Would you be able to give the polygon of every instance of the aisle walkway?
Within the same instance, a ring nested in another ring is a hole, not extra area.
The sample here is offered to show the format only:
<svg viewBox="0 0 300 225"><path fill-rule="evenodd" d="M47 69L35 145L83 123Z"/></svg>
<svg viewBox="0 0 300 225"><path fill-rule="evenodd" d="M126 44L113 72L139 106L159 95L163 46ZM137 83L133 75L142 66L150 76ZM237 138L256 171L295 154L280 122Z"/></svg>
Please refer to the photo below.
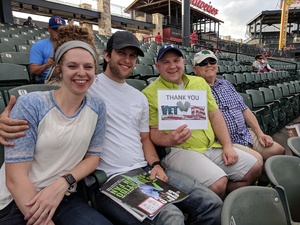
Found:
<svg viewBox="0 0 300 225"><path fill-rule="evenodd" d="M287 144L287 140L289 137L287 133L285 128L283 128L278 132L276 133L272 136L274 140L275 141L282 145L285 149L286 151L286 155L292 155L292 153ZM299 117L295 119L290 123L289 124L289 125L295 123L300 122L300 117Z"/></svg>

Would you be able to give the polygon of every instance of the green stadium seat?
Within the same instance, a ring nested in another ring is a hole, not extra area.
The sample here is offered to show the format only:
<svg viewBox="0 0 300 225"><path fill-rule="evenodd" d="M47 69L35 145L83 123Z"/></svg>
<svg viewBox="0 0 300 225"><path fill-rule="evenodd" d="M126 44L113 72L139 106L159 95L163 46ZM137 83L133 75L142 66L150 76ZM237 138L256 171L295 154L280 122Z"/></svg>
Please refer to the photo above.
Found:
<svg viewBox="0 0 300 225"><path fill-rule="evenodd" d="M292 84L288 83L280 83L276 85L281 89L283 96L284 97L288 98L291 104L291 106L293 110L292 118L296 118L299 114L299 99L298 95L300 94L296 94L295 91L294 86ZM288 84L290 84L290 88L289 90Z"/></svg>
<svg viewBox="0 0 300 225"><path fill-rule="evenodd" d="M11 63L21 65L29 66L29 53L23 52L2 52L4 53L0 53L1 61L3 63Z"/></svg>
<svg viewBox="0 0 300 225"><path fill-rule="evenodd" d="M194 70L192 65L187 65L189 64L185 65L185 73L190 75L194 75Z"/></svg>
<svg viewBox="0 0 300 225"><path fill-rule="evenodd" d="M147 79L147 81L148 85L155 81L157 78L158 77L151 77Z"/></svg>
<svg viewBox="0 0 300 225"><path fill-rule="evenodd" d="M30 45L16 45L16 47L15 45L17 52L21 52L30 53L30 50L32 46Z"/></svg>
<svg viewBox="0 0 300 225"><path fill-rule="evenodd" d="M140 79L146 80L150 77L153 77L154 76L152 66L140 64L136 64L136 65L133 71L132 77Z"/></svg>
<svg viewBox="0 0 300 225"><path fill-rule="evenodd" d="M252 112L255 116L259 124L261 129L263 130L264 129L263 118L262 116L264 112L264 108L256 108L254 109L253 105L252 100L249 94L245 93L239 93L242 97L244 102Z"/></svg>
<svg viewBox="0 0 300 225"><path fill-rule="evenodd" d="M234 77L235 75L236 81L236 90L239 92L245 92L246 88L247 90L246 85L246 79L244 75L245 74L239 73L233 73Z"/></svg>
<svg viewBox="0 0 300 225"><path fill-rule="evenodd" d="M286 118L286 114L283 107L282 106L280 101L275 99L273 92L270 88L260 87L259 89L263 94L265 103L267 104L269 103L273 103L272 112L272 118L274 118L274 121L271 122L276 126L273 127L274 129L272 133L273 133L284 127L287 123Z"/></svg>
<svg viewBox="0 0 300 225"><path fill-rule="evenodd" d="M271 134L271 132L275 126L277 129L277 125L273 124L275 123L274 118L272 118L272 108L274 107L274 103L265 103L264 97L262 92L258 90L251 89L247 89L249 90L246 90L246 93L250 95L252 101L253 109L259 109L263 108L264 109L261 115L262 115L263 128L263 132L267 134ZM278 121L277 119L277 123L278 125Z"/></svg>
<svg viewBox="0 0 300 225"><path fill-rule="evenodd" d="M0 93L0 115L3 112L6 106L4 98L1 92ZM4 161L4 147L1 143L0 146L0 169Z"/></svg>
<svg viewBox="0 0 300 225"><path fill-rule="evenodd" d="M154 63L154 62L153 58L145 57L138 57L138 64L151 65L155 64Z"/></svg>
<svg viewBox="0 0 300 225"><path fill-rule="evenodd" d="M5 91L17 86L29 84L30 83L30 79L28 71L26 66L9 63L0 63L0 91L4 94ZM8 96L4 96L6 100Z"/></svg>
<svg viewBox="0 0 300 225"><path fill-rule="evenodd" d="M292 221L299 224L300 220L300 181L299 177L300 171L300 158L298 157L286 155L277 155L268 158L265 163L265 167L266 173L270 181L273 186L282 186L284 189L287 197L287 201L289 206Z"/></svg>
<svg viewBox="0 0 300 225"><path fill-rule="evenodd" d="M289 139L288 137L287 144L288 146L294 156L300 157L300 137L290 137Z"/></svg>
<svg viewBox="0 0 300 225"><path fill-rule="evenodd" d="M245 186L237 189L233 191L225 198L222 209L221 216L221 225L287 225L291 225L289 208L288 207L287 200L283 188L279 187L274 188L254 186Z"/></svg>
<svg viewBox="0 0 300 225"><path fill-rule="evenodd" d="M1 92L0 93L0 114L3 112L6 106L5 100Z"/></svg>
<svg viewBox="0 0 300 225"><path fill-rule="evenodd" d="M147 85L147 81L143 80L135 79L131 79L129 78L125 80L127 84L128 84L133 87L139 90L140 91L142 91Z"/></svg>
<svg viewBox="0 0 300 225"><path fill-rule="evenodd" d="M11 38L12 37L4 38L6 37L1 37L0 40L1 43L6 43L14 45L18 45L27 44L27 39Z"/></svg>
<svg viewBox="0 0 300 225"><path fill-rule="evenodd" d="M270 85L269 87L272 91L275 99L279 101L282 108L283 109L286 116L286 123L290 122L292 120L293 114L293 110L291 98L285 97L283 96L282 91L280 87L274 85Z"/></svg>
<svg viewBox="0 0 300 225"><path fill-rule="evenodd" d="M55 90L59 88L59 86L43 84L30 84L28 85L23 85L16 87L13 88L8 90L8 97L10 98L11 95L13 95L17 98L22 95L24 95L31 92L40 91L46 91Z"/></svg>
<svg viewBox="0 0 300 225"><path fill-rule="evenodd" d="M0 43L0 53L5 52L15 52L16 50L15 45L10 44L6 43Z"/></svg>
<svg viewBox="0 0 300 225"><path fill-rule="evenodd" d="M3 38L1 37L5 38L9 38L9 34L10 35L7 31L6 33L6 29L1 29L0 27L0 38Z"/></svg>

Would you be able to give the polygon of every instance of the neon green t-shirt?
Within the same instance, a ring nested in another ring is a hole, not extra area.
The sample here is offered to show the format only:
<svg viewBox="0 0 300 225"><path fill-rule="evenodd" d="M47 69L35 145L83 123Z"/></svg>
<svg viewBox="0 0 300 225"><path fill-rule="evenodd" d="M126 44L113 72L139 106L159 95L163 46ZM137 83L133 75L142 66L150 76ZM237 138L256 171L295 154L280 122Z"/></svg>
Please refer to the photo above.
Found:
<svg viewBox="0 0 300 225"><path fill-rule="evenodd" d="M142 91L148 99L149 108L150 126L158 125L158 103L157 90L167 90L165 89L174 90L178 90L178 85L173 83L168 82L160 76L152 83L148 86ZM221 145L215 141L215 136L209 120L208 121L208 130L192 130L192 134L190 138L184 143L176 147L197 151L201 152L205 152L207 148L214 147L221 147ZM213 111L219 109L212 94L211 89L204 79L200 77L185 75L184 73L183 77L184 87L185 90L205 90L207 93L207 101L208 111ZM168 133L171 131L167 130L164 132Z"/></svg>

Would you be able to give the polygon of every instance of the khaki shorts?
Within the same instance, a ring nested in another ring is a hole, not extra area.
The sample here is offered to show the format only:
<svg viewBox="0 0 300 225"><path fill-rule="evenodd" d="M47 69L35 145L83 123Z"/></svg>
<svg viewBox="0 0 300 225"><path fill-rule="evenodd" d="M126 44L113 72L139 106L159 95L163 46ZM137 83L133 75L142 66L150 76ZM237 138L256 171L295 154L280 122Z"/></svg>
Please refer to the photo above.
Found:
<svg viewBox="0 0 300 225"><path fill-rule="evenodd" d="M212 148L207 149L206 153L203 153L185 149L172 147L170 152L163 160L164 165L169 168L187 175L193 178L198 181L205 186L208 187L210 186L222 177L226 176L232 181L241 181L251 168L253 167L257 160L254 156L251 155L246 152L234 147L234 149L238 155L238 162L233 165L226 166L222 158L222 149Z"/></svg>
<svg viewBox="0 0 300 225"><path fill-rule="evenodd" d="M233 146L247 152L250 150L248 149L254 150L261 154L264 150L265 149L260 143L257 136L256 135L252 130L253 129L248 129L250 133L252 138L253 146L252 148L250 147L239 144L234 143Z"/></svg>

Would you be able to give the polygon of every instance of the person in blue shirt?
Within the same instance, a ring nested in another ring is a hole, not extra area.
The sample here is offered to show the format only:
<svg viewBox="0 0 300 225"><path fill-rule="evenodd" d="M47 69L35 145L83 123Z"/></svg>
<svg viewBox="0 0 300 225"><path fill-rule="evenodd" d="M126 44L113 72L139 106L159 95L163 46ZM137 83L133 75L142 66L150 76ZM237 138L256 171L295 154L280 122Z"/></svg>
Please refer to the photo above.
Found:
<svg viewBox="0 0 300 225"><path fill-rule="evenodd" d="M32 77L36 79L37 83L44 83L45 78L48 73L50 67L55 65L55 63L53 57L53 42L55 38L57 35L57 31L59 27L65 25L66 23L64 19L58 16L54 16L49 19L48 30L50 34L50 37L39 41L33 44L31 49L30 52L30 73Z"/></svg>

